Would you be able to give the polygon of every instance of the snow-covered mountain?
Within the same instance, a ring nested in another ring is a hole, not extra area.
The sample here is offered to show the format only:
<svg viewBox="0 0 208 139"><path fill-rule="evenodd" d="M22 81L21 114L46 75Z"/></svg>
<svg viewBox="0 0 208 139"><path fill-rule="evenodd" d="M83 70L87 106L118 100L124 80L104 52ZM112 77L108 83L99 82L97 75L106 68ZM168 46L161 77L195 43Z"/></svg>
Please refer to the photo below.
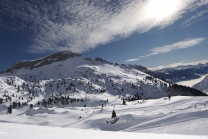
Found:
<svg viewBox="0 0 208 139"><path fill-rule="evenodd" d="M29 61L24 61L13 64L11 68L5 71L0 73L0 122L8 122L56 126L69 127L88 128L104 130L116 131L120 130L133 131L137 129L152 128L152 121L156 125L161 123L165 123L163 118L170 119L178 115L183 115L187 118L183 113L178 113L179 105L181 105L180 109L194 114L189 117L193 119L195 110L192 110L193 105L198 105L203 108L203 111L208 111L202 107L208 102L205 98L185 97L177 97L169 99L167 97L182 95L185 96L205 96L207 95L198 90L174 84L171 84L161 79L153 72L144 67L137 65L114 64L98 57L94 60L84 57L80 54L73 53L68 50L63 52L59 52L49 56L35 60ZM107 125L112 122L111 115L113 108L119 116L119 122L115 125L111 126ZM174 106L174 110L171 110L168 105ZM181 119L175 118L177 122ZM190 102L185 100L190 98ZM144 115L141 120L140 115Z"/></svg>
<svg viewBox="0 0 208 139"><path fill-rule="evenodd" d="M58 52L54 54L50 55L46 57L35 60L30 60L18 62L13 64L12 67L5 71L2 71L1 74L4 75L17 75L16 73L14 74L12 73L14 72L21 69L29 71L33 70L34 68L38 69L38 67L43 67L43 66L47 68L47 65L51 65L49 66L52 67L54 66L56 69L57 65L62 68L58 68L58 71L55 71L58 73L63 71L60 70L65 69L72 69L77 67L75 66L77 66L90 63L91 65L94 64L94 65L99 64L105 64L118 66L120 64L115 63L115 64L112 63L102 59L103 58L96 57L95 60L91 60L93 59L83 57L82 55L77 53L73 53L70 51L61 51L63 52ZM151 71L146 68L139 65L128 65L122 64L123 67L135 68L136 69L146 73L152 76L156 77L157 75L156 73ZM72 65L66 65L63 67L61 67L63 65L63 63L67 63L67 62ZM52 64L55 63L56 65ZM52 70L54 69L49 69ZM71 67L72 66L74 67Z"/></svg>
<svg viewBox="0 0 208 139"><path fill-rule="evenodd" d="M195 88L202 91L203 92L207 94L208 94L208 74L202 81L194 85L193 88Z"/></svg>
<svg viewBox="0 0 208 139"><path fill-rule="evenodd" d="M202 64L201 63L197 65L183 65L172 68L166 68L154 71L160 76L160 77L165 79L172 83L174 83L178 82L191 80L199 78L203 75L208 74L208 63Z"/></svg>
<svg viewBox="0 0 208 139"><path fill-rule="evenodd" d="M53 98L51 95L59 94L60 97L62 97L62 93L67 99L71 95L77 94L80 100L82 98L87 94L95 93L99 94L106 93L114 96L118 95L119 97L127 100L156 98L165 97L169 95L183 95L187 94L192 95L203 95L201 92L195 93L196 91L191 91L186 88L182 88L186 91L180 92L181 91L176 91L179 86L174 86L158 78L154 78L158 76L153 72L141 66L136 65L114 64L110 62L104 60L100 58L97 58L94 60L84 57L80 54L73 53L69 51L62 51L49 56L35 60L19 62L12 65L12 67L1 74L1 79L2 92L8 92L8 96L14 96L21 97L27 95L32 99L27 101L33 101L33 98L38 101L45 99ZM17 96L17 93L22 92ZM35 100L33 104L37 103Z"/></svg>

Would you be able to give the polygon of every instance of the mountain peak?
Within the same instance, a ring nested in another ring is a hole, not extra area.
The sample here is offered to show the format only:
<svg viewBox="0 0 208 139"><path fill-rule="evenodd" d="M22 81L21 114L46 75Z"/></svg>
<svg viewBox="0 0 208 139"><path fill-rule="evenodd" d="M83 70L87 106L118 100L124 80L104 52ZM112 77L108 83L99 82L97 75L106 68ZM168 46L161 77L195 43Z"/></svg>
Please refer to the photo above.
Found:
<svg viewBox="0 0 208 139"><path fill-rule="evenodd" d="M65 60L69 58L76 57L81 57L82 55L83 54L74 53L70 51L61 51L50 55L43 58L38 59L34 60L29 60L18 62L13 64L12 67L6 70L7 74L9 72L13 72L13 70L21 69L23 68L28 69L32 69L46 65L50 64L54 62L64 61Z"/></svg>

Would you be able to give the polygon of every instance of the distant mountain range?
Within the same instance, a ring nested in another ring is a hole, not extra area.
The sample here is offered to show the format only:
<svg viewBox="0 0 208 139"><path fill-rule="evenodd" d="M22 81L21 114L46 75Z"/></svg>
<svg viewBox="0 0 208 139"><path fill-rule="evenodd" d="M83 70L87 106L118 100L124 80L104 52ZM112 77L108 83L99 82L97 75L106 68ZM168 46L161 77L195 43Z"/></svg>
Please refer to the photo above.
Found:
<svg viewBox="0 0 208 139"><path fill-rule="evenodd" d="M206 64L190 65L184 65L183 67L183 65L172 68L166 68L154 71L156 72L159 77L160 75L160 77L165 79L172 83L176 83L178 82L191 80L199 78L203 75L208 74L208 63L204 63Z"/></svg>

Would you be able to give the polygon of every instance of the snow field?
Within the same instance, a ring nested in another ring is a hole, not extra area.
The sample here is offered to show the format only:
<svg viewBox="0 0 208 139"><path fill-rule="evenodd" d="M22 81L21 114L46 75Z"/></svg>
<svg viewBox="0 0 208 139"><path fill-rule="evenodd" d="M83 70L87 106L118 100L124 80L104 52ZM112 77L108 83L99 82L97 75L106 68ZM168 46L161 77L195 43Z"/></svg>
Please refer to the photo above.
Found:
<svg viewBox="0 0 208 139"><path fill-rule="evenodd" d="M0 76L0 98L3 98L3 102L0 106L0 125L5 128L0 128L0 136L7 138L31 138L38 134L39 139L45 137L50 138L68 138L72 137L83 138L100 138L99 134L106 138L114 138L118 137L122 139L126 136L137 138L142 136L142 138L155 136L155 138L163 138L186 137L184 136L145 134L149 133L176 134L193 135L208 135L208 121L208 97L173 96L170 100L167 97L171 90L165 82L157 78L153 80L145 78L149 75L130 65L119 65L107 64L96 61L87 61L82 57L74 57L61 62L57 62L30 70L31 69L22 69L14 70L13 73L5 73ZM110 118L114 109L119 119L115 124L107 124L106 120ZM12 109L12 114L7 114L7 108L15 102L25 104ZM137 93L143 100L133 100L125 103L127 104L122 106L122 98L129 100L133 98ZM109 131L123 131L121 132L99 132L96 130ZM174 92L177 96L178 89ZM128 133L126 132L140 132L138 133ZM198 136L186 136L193 138ZM86 131L80 129L91 129ZM23 134L24 130L28 133ZM9 131L13 133L8 135ZM70 136L69 133L75 133ZM49 101L50 98L54 101ZM11 130L12 127L16 130ZM33 107L30 108L31 103Z"/></svg>
<svg viewBox="0 0 208 139"><path fill-rule="evenodd" d="M48 138L53 139L70 139L74 138L79 139L106 139L124 139L128 138L137 139L143 138L141 139L153 139L151 138L158 139L187 139L185 138L192 139L207 139L208 137L207 136L203 136L183 135L179 135L161 134L143 133L115 132L103 131L82 129L68 128L52 127L44 126L28 125L9 123L0 123L1 128L0 130L0 134L1 138L6 139L38 139L44 139Z"/></svg>
<svg viewBox="0 0 208 139"><path fill-rule="evenodd" d="M128 101L126 105L122 105L122 101L116 98L116 97L109 99L109 104L104 107L102 111L100 106L82 107L72 107L74 106L66 107L53 107L49 108L39 107L34 107L32 110L28 107L23 107L18 109L14 109L12 114L6 115L6 110L1 111L0 116L0 122L16 123L37 125L50 126L55 126L71 128L76 128L89 129L111 131L139 132L148 133L178 134L195 135L208 135L207 128L208 130L208 108L203 105L208 105L208 98L204 97L186 97L178 96L176 97L172 97L170 101L164 98L159 99L140 101L138 104L138 101L129 102ZM112 125L106 124L106 119L110 118L113 109L115 109L116 113L119 118L118 122ZM94 100L88 99L92 102Z"/></svg>

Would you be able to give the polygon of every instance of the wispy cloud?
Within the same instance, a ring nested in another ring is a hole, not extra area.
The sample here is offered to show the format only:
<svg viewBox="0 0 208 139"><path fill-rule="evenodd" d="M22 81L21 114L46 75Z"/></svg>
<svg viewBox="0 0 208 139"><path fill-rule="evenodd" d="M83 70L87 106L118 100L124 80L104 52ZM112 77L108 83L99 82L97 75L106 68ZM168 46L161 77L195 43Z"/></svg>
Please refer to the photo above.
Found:
<svg viewBox="0 0 208 139"><path fill-rule="evenodd" d="M201 11L195 14L186 20L182 23L182 26L189 26L200 21L205 19L206 17L207 19L207 16L200 19L199 18L208 13L208 10L205 10Z"/></svg>
<svg viewBox="0 0 208 139"><path fill-rule="evenodd" d="M31 44L29 48L29 52L42 52L49 51L70 50L76 52L83 52L94 48L101 44L105 44L118 39L125 38L134 33L144 33L154 28L165 28L184 16L188 12L193 11L204 5L207 5L207 2L203 0L140 0L133 0L129 1L125 0L72 0L50 1L46 0L32 1L23 1L3 0L0 4L0 16L6 19L1 20L0 25L14 30L19 30L27 35Z"/></svg>
<svg viewBox="0 0 208 139"><path fill-rule="evenodd" d="M194 38L192 39L186 39L182 41L174 43L174 44L164 46L160 47L157 47L153 49L151 49L149 54L143 56L139 56L141 57L126 60L125 62L131 62L139 60L142 58L147 57L154 55L156 55L169 52L175 50L179 49L183 49L191 47L201 43L204 39L205 41L205 38Z"/></svg>
<svg viewBox="0 0 208 139"><path fill-rule="evenodd" d="M196 38L192 39L188 39L175 43L171 45L168 45L160 47L155 48L150 50L151 54L148 55L156 55L158 54L170 52L170 51L178 49L182 49L191 47L201 43L204 39L205 41L205 38Z"/></svg>
<svg viewBox="0 0 208 139"><path fill-rule="evenodd" d="M208 63L208 60L202 60L200 61L196 61L192 62L188 61L182 61L180 62L167 65L163 65L151 68L149 68L147 69L154 70L158 70L166 68L172 68L183 65L196 65L200 63L203 64Z"/></svg>

